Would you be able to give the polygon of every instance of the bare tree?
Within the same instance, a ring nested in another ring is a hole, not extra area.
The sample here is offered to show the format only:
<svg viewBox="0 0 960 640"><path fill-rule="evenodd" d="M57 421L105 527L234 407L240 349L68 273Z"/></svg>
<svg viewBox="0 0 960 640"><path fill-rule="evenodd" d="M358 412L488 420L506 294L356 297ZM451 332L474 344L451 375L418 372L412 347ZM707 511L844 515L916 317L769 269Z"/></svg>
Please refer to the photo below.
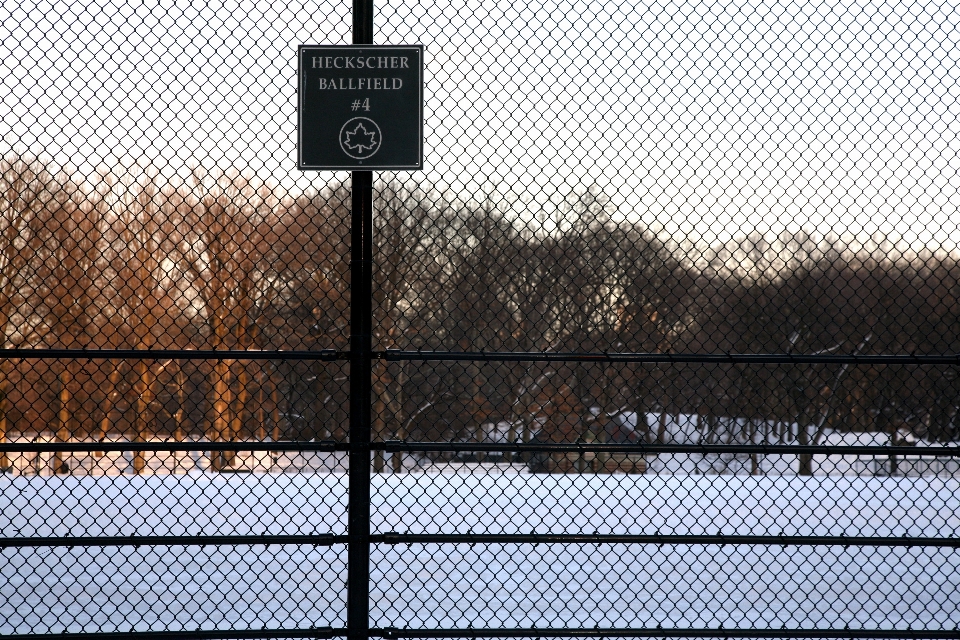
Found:
<svg viewBox="0 0 960 640"><path fill-rule="evenodd" d="M264 215L266 204L263 197L246 178L236 174L223 174L212 180L195 171L193 187L200 193L193 212L186 220L190 228L184 229L184 269L192 281L203 307L203 315L207 324L206 339L210 350L248 348L254 341L251 315L257 296L255 267L264 248L258 233L257 218ZM238 436L247 395L248 378L243 362L235 363L227 359L219 359L214 364L210 373L211 402L212 414L208 420L207 436L210 441L229 441ZM211 468L218 471L235 465L236 454L232 450L211 454ZM239 391L235 402L232 381L236 365Z"/></svg>
<svg viewBox="0 0 960 640"><path fill-rule="evenodd" d="M170 312L173 303L162 287L161 248L175 230L171 228L170 209L166 206L169 195L160 187L156 170L148 166L135 177L127 174L120 180L106 174L101 184L105 186L103 216L109 223L106 246L103 250L104 270L99 282L98 303L108 311L101 340L115 347L148 351L159 346L170 346L180 340L175 317ZM119 360L108 361L104 383L102 413L94 435L96 439L103 440L115 423L113 419L121 405L133 413L132 420L121 427L124 432L131 432L132 442L141 442L158 434L158 376L172 363L145 358L131 363ZM147 460L143 451L134 451L131 468L138 474L146 472ZM123 420L125 411L117 416Z"/></svg>
<svg viewBox="0 0 960 640"><path fill-rule="evenodd" d="M93 332L92 301L93 280L100 249L99 239L102 231L97 210L83 201L87 198L68 176L60 175L47 187L52 195L31 219L28 239L21 235L23 249L21 266L24 276L20 292L29 316L34 317L32 334L23 339L50 347L84 349L90 346ZM78 379L84 364L75 360L56 359L51 366L56 378L56 398L58 409L51 425L57 441L64 442L78 434L79 424L74 415L77 405ZM70 472L63 453L58 452L53 455L52 466L56 473Z"/></svg>
<svg viewBox="0 0 960 640"><path fill-rule="evenodd" d="M22 271L26 264L27 254L26 249L34 228L33 221L47 206L57 189L52 176L35 158L11 153L0 161L0 187L2 194L0 217L0 236L3 244L0 253L0 316L0 336L4 348L9 348L8 326L12 311L16 287L22 282ZM9 425L8 415L10 407L10 376L15 365L10 359L4 358L0 363L0 442L6 442ZM0 452L0 471L10 470L10 461L7 452Z"/></svg>

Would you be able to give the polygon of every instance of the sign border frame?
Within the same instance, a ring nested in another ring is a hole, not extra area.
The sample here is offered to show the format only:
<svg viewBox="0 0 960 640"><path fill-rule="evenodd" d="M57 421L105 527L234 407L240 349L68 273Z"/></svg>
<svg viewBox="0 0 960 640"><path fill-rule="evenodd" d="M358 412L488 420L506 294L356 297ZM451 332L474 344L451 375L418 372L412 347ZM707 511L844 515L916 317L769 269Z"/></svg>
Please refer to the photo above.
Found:
<svg viewBox="0 0 960 640"><path fill-rule="evenodd" d="M359 45L299 44L297 50L297 169L304 171L326 171L387 170L410 171L423 170L424 130L424 71L425 63L424 56L425 48L423 44L386 45ZM376 49L389 49L393 50L414 49L419 51L418 84L419 109L418 128L418 163L408 165L372 165L314 164L308 165L303 162L303 125L305 88L306 76L301 68L304 50L316 49L346 51L358 51Z"/></svg>

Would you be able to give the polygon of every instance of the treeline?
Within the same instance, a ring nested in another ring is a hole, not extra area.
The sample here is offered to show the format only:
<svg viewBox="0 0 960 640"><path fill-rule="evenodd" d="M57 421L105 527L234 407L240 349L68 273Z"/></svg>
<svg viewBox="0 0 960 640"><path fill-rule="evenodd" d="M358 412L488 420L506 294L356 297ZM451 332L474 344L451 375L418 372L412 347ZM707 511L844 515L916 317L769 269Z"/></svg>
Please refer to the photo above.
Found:
<svg viewBox="0 0 960 640"><path fill-rule="evenodd" d="M198 171L181 183L161 182L154 171L99 176L95 184L83 183L66 174L53 172L32 158L7 156L0 166L2 201L0 273L0 320L5 348L131 349L308 349L327 346L327 323L342 315L345 265L342 222L342 192L280 199L269 187L233 174L211 176ZM282 427L279 415L293 380L304 378L305 363L257 363L250 361L67 360L52 359L3 359L0 383L0 433L34 434L52 430L58 439L100 437L119 432L136 440L163 434L227 440ZM213 465L231 464L230 454Z"/></svg>
<svg viewBox="0 0 960 640"><path fill-rule="evenodd" d="M798 234L767 238L755 234L717 246L674 242L622 217L596 186L569 195L550 215L550 229L504 212L491 202L465 203L392 183L378 185L375 207L374 347L383 350L717 353L950 354L960 352L960 266L951 254L901 254L891 247L850 249L835 239ZM185 180L162 179L149 168L85 181L48 169L34 158L8 155L2 162L0 318L5 348L347 349L349 330L349 189L336 184L312 193L291 194L236 173L208 174L198 170ZM480 424L511 424L501 436L560 440L614 437L614 415L660 411L803 424L812 439L824 429L909 431L937 439L956 439L960 390L954 366L550 364L499 363L377 362L374 384L377 437L471 440L490 436ZM0 364L0 434L55 432L58 439L124 434L129 437L286 438L344 438L347 418L347 366L336 362L7 359ZM232 464L228 453L216 464Z"/></svg>

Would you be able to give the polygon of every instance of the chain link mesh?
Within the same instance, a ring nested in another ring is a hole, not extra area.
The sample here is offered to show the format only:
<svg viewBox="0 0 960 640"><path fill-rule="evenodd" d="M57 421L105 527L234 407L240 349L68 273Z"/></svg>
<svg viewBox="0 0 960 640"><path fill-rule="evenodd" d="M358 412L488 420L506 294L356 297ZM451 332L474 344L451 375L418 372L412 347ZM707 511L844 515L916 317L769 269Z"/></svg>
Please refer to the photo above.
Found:
<svg viewBox="0 0 960 640"><path fill-rule="evenodd" d="M960 619L960 415L959 11L936 2L646 2L628 6L595 0L528 3L457 0L376 6L375 43L426 45L424 172L376 174L374 186L369 634L388 638L509 636L955 637ZM1 11L0 207L0 512L0 635L169 633L171 637L315 637L347 634L351 182L347 173L296 172L296 46L349 43L352 7L344 2L149 3L85 1L6 4Z"/></svg>

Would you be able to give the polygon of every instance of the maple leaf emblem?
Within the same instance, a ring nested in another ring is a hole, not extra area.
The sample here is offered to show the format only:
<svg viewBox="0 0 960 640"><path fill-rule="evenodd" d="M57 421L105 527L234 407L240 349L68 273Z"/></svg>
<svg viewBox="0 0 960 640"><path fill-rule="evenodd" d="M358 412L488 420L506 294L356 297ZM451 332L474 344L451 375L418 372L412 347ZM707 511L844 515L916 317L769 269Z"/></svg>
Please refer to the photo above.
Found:
<svg viewBox="0 0 960 640"><path fill-rule="evenodd" d="M352 151L362 155L366 151L371 151L379 144L376 138L376 131L367 131L362 122L358 122L356 126L351 130L346 130L343 145Z"/></svg>

